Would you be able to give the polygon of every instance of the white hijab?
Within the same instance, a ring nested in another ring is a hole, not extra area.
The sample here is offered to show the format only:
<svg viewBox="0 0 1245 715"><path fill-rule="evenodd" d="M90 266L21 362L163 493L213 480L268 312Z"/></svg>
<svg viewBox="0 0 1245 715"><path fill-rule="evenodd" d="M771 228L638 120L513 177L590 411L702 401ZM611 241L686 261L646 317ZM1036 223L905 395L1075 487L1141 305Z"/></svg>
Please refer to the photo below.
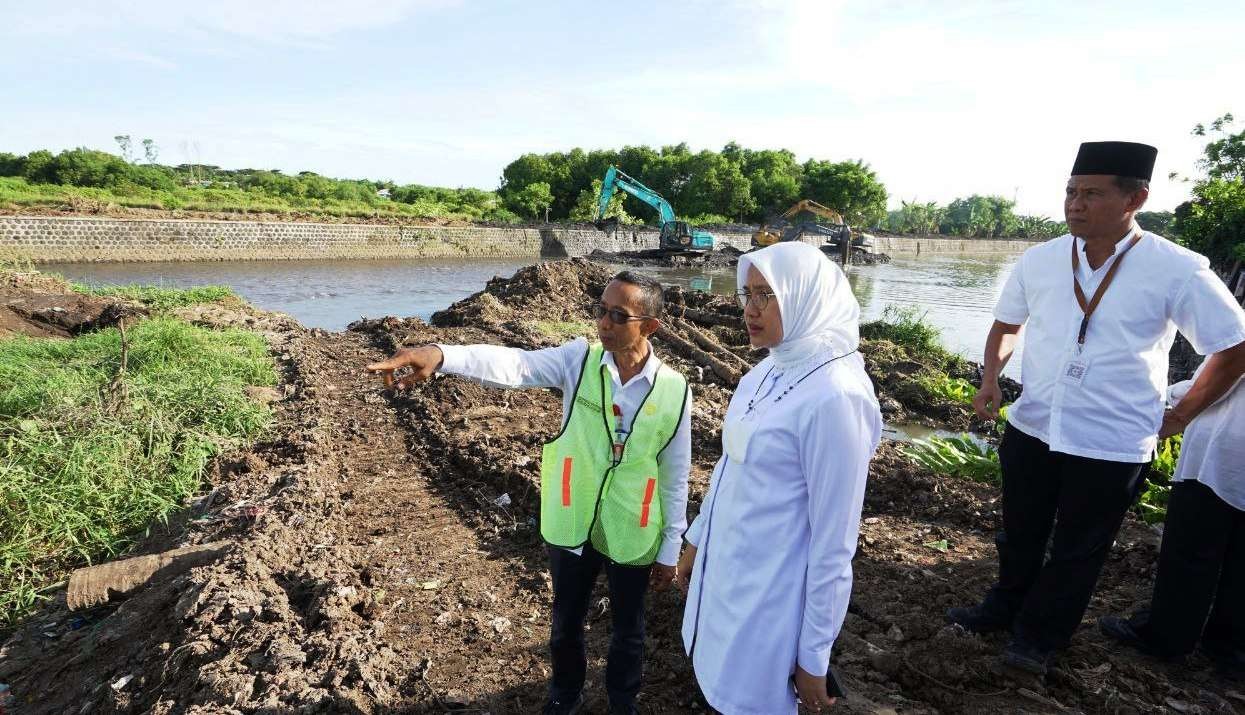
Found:
<svg viewBox="0 0 1245 715"><path fill-rule="evenodd" d="M738 262L737 285L741 290L745 287L749 269L754 266L767 281L778 302L783 328L783 340L770 350L770 355L780 368L790 367L828 350L835 357L857 350L859 340L858 325L860 309L842 270L817 248L803 242L785 242L742 255Z"/></svg>
<svg viewBox="0 0 1245 715"><path fill-rule="evenodd" d="M778 244L740 256L736 285L744 289L750 267L755 267L769 284L778 302L784 333L783 340L769 351L774 367L765 374L774 379L757 386L757 408L729 414L723 426L723 448L732 461L746 462L753 435L763 424L763 416L773 405L773 396L801 378L807 367L852 353L858 346L859 306L841 269L815 247L802 243L791 242Z"/></svg>

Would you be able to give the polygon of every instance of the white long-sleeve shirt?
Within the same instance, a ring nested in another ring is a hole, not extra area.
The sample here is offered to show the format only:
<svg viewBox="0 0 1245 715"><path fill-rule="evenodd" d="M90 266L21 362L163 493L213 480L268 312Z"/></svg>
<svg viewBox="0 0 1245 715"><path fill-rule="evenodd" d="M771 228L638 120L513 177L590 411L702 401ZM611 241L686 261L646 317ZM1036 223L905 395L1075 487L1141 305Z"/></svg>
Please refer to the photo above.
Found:
<svg viewBox="0 0 1245 715"><path fill-rule="evenodd" d="M1241 378L1221 397L1189 423L1183 434L1180 457L1172 481L1191 480L1199 481L1213 490L1215 494L1236 509L1245 511L1245 378ZM1169 389L1169 401L1176 405L1185 396L1206 365L1205 361L1191 379L1172 385Z"/></svg>
<svg viewBox="0 0 1245 715"><path fill-rule="evenodd" d="M743 460L725 437L725 453L714 470L710 489L686 537L697 550L681 633L703 693L713 708L727 715L771 715L798 712L790 680L797 664L812 675L827 673L832 648L846 613L852 585L852 558L855 551L868 468L881 435L881 415L860 355L855 353L821 368L786 393L786 388L809 372L810 364L772 370L773 358L764 360L741 380L728 408L724 430L753 429Z"/></svg>
<svg viewBox="0 0 1245 715"><path fill-rule="evenodd" d="M588 341L581 338L557 347L531 351L492 345L453 346L439 345L445 358L439 372L457 375L478 381L487 386L506 388L557 388L562 390L563 404L562 421L564 425L577 388L581 366L589 349ZM658 456L660 496L665 523L656 561L672 567L678 561L683 533L687 527L686 508L691 456L691 427L692 396L689 387L681 420L671 441ZM640 372L623 385L612 354L606 350L601 360L611 377L613 400L622 413L622 424L629 434L637 410L650 390L661 363L650 345L649 356Z"/></svg>

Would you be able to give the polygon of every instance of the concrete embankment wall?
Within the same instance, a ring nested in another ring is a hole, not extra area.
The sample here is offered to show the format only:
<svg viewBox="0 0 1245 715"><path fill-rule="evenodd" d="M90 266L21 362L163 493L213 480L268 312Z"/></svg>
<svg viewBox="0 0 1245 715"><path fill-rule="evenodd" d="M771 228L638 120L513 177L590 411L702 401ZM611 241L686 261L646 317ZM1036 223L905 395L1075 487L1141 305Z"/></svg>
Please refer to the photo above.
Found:
<svg viewBox="0 0 1245 715"><path fill-rule="evenodd" d="M593 229L559 227L417 226L230 221L0 216L0 258L28 259L38 262L252 260L584 256L598 249L613 252L656 248L658 235L654 229L620 230L611 235ZM951 252L1020 252L1028 242L878 237L877 249L890 253ZM748 232L714 232L720 244L746 251L751 238Z"/></svg>

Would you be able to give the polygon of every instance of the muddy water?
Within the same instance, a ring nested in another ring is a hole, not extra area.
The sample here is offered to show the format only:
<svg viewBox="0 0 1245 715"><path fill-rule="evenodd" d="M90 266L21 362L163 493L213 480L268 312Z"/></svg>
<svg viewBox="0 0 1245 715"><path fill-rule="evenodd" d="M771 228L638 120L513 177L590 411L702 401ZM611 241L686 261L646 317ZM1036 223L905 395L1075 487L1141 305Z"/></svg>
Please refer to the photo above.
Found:
<svg viewBox="0 0 1245 715"><path fill-rule="evenodd" d="M159 284L176 287L223 283L262 308L288 313L307 326L338 330L362 316L394 315L427 318L435 311L480 290L492 276L509 277L531 259L468 260L450 259L418 261L260 261L172 263L58 264L47 269L90 284ZM992 307L1017 256L948 254L897 257L889 264L849 267L848 274L866 320L877 318L891 305L916 307L942 332L945 345L971 359L980 359ZM669 283L725 294L734 291L734 270L702 271L646 268ZM1005 371L1013 377L1019 377L1019 353Z"/></svg>

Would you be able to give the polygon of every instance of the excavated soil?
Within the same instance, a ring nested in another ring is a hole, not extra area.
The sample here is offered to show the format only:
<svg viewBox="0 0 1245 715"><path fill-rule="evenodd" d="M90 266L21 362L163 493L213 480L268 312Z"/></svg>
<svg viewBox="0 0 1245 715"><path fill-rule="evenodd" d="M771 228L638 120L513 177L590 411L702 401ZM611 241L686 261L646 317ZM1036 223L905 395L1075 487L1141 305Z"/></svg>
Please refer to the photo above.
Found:
<svg viewBox="0 0 1245 715"><path fill-rule="evenodd" d="M266 334L285 378L273 404L279 424L269 440L216 461L203 495L138 549L137 554L224 539L233 545L217 562L151 584L128 598L81 613L66 612L63 592L0 647L0 682L10 684L18 713L350 713L537 713L549 673L545 651L551 596L544 551L536 526L539 445L558 429L560 400L552 390L497 391L454 377L437 378L401 395L384 392L361 368L405 343L485 341L529 348L558 344L535 320L589 325L588 311L610 274L583 260L530 267L433 317L432 324L397 318L361 321L342 334L303 329L287 319L242 308L211 306L184 315L205 325L247 325ZM996 658L1002 637L980 638L943 624L944 609L978 599L995 575L993 533L998 525L999 495L994 487L930 475L886 443L873 462L855 568L854 594L833 661L851 694L836 710L849 713L1245 712L1245 685L1220 680L1198 656L1183 665L1167 665L1114 648L1091 626L1096 615L1129 610L1148 598L1157 553L1158 535L1131 518L1114 549L1083 627L1045 682L1003 671ZM692 380L696 401L690 514L696 514L719 449L717 439L733 375L758 357L732 322L738 310L722 299L670 290L675 317L656 348ZM648 714L704 711L679 638L682 597L669 590L653 595L649 609L646 678L639 708ZM588 713L604 713L603 675L610 607L602 585L589 619ZM879 383L881 394L910 414L926 414L928 404L904 404L904 395Z"/></svg>

